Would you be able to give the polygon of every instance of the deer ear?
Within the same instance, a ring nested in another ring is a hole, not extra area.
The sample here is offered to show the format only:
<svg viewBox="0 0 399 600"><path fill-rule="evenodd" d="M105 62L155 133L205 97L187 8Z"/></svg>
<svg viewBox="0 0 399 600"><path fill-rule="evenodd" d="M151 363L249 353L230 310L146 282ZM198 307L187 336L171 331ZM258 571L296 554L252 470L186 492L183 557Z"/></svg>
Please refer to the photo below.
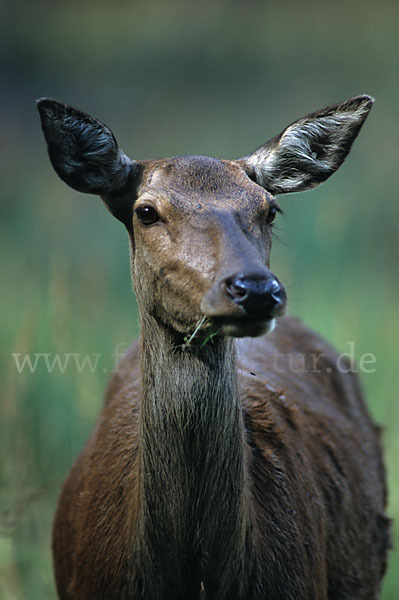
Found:
<svg viewBox="0 0 399 600"><path fill-rule="evenodd" d="M43 132L47 143L50 160L55 170L62 180L74 189L81 192L101 195L112 213L118 218L124 220L119 213L122 197L126 196L130 181L134 186L134 180L141 171L140 164L131 160L120 150L112 132L107 126L87 114L55 100L49 99L42 99L37 101L37 105L40 115Z"/></svg>
<svg viewBox="0 0 399 600"><path fill-rule="evenodd" d="M238 161L252 179L273 194L297 192L312 189L324 181L339 168L345 159L369 112L374 101L370 96L362 95L313 113L291 124L279 135L247 156Z"/></svg>

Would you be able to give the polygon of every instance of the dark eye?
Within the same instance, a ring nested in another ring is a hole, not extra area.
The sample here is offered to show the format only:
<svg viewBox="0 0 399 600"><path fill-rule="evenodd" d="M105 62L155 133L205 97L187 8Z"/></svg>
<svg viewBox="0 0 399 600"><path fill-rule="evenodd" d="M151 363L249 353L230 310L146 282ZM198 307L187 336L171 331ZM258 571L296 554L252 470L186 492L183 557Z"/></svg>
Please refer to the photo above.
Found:
<svg viewBox="0 0 399 600"><path fill-rule="evenodd" d="M148 205L145 205L137 208L136 213L141 223L145 225L151 225L159 220L159 216L157 212L153 207Z"/></svg>
<svg viewBox="0 0 399 600"><path fill-rule="evenodd" d="M276 207L272 206L270 206L267 217L267 223L270 224L275 220L276 216L278 211Z"/></svg>

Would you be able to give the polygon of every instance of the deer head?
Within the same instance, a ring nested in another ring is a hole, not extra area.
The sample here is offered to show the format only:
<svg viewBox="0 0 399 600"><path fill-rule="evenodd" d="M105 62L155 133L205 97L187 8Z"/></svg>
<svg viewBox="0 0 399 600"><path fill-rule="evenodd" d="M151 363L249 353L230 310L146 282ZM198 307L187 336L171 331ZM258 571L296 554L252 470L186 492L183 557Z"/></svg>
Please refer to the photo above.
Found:
<svg viewBox="0 0 399 600"><path fill-rule="evenodd" d="M308 190L322 183L342 164L373 103L369 96L359 96L309 115L291 124L279 135L250 154L237 160L222 160L208 157L194 156L142 161L131 160L119 149L112 131L99 121L71 107L51 99L38 100L38 106L52 164L59 176L75 190L100 195L111 212L126 225L131 240L133 284L143 318L155 318L157 322L179 334L187 334L200 322L204 331L226 336L257 336L270 330L276 317L284 311L286 296L284 288L269 268L273 221L280 210L274 195Z"/></svg>

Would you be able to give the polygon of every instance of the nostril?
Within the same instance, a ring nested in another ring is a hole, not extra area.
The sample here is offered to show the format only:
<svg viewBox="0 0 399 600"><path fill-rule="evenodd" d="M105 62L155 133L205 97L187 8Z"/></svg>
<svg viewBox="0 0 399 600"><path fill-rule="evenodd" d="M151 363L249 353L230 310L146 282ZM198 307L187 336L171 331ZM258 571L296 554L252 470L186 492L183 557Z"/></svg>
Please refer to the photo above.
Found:
<svg viewBox="0 0 399 600"><path fill-rule="evenodd" d="M248 290L245 282L239 279L234 279L230 278L225 281L226 290L229 295L233 299L237 301L241 301L245 299L248 295Z"/></svg>
<svg viewBox="0 0 399 600"><path fill-rule="evenodd" d="M274 279L274 280L271 281L270 286L270 296L272 299L276 304L280 304L282 301L282 290L280 285L278 281Z"/></svg>

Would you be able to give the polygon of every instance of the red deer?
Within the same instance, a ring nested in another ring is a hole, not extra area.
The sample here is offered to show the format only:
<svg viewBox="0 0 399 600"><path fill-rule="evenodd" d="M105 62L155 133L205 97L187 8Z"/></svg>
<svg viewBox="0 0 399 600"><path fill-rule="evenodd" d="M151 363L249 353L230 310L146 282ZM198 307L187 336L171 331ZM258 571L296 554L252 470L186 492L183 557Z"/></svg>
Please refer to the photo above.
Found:
<svg viewBox="0 0 399 600"><path fill-rule="evenodd" d="M141 338L125 355L108 386L105 404L91 437L75 463L61 493L54 526L53 547L57 590L61 600L326 600L378 599L389 545L389 522L384 513L386 499L385 478L378 431L367 412L355 373L339 367L338 352L298 321L283 314L286 302L285 289L269 267L273 221L280 210L275 195L308 190L326 180L344 161L374 101L365 94L311 114L289 125L282 133L250 154L234 161L194 155L156 160L131 160L121 151L111 130L93 117L52 99L40 99L38 106L51 162L59 176L76 191L100 195L111 213L125 225L130 239L133 284L139 306ZM291 357L301 356L304 368L292 368Z"/></svg>

